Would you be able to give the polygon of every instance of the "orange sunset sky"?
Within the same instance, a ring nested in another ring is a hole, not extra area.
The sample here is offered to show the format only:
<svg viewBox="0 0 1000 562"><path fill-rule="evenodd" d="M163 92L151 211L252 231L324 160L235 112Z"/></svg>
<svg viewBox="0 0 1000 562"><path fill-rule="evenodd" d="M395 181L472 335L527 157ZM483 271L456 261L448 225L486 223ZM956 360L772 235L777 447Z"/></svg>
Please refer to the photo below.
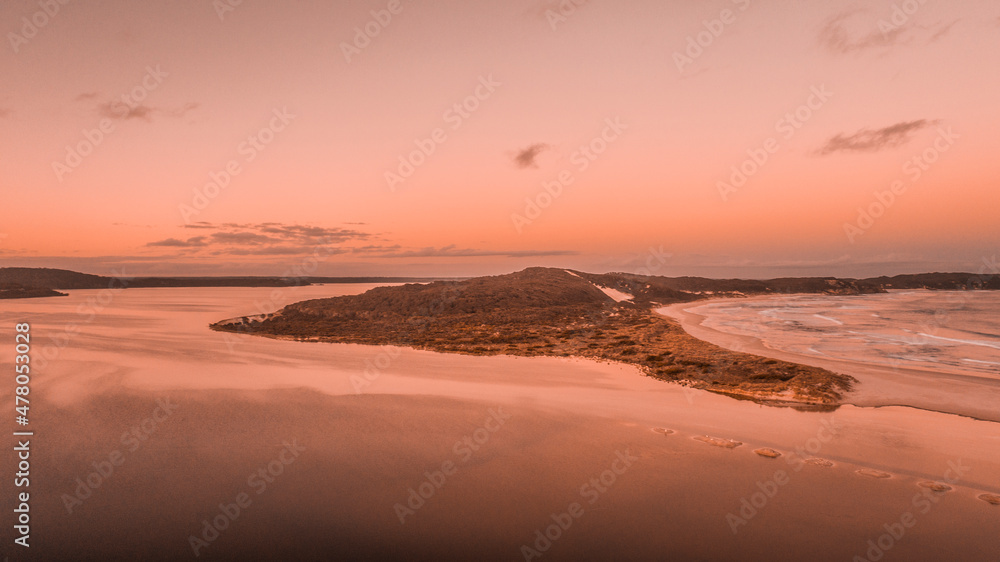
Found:
<svg viewBox="0 0 1000 562"><path fill-rule="evenodd" d="M0 21L5 40L0 53L0 265L58 267L98 274L277 275L318 254L320 275L470 275L502 273L534 265L678 275L765 277L784 275L862 276L927 271L978 271L997 260L999 238L1000 4L991 0L828 2L741 0L692 1L300 1L46 2L14 0L6 3Z"/></svg>

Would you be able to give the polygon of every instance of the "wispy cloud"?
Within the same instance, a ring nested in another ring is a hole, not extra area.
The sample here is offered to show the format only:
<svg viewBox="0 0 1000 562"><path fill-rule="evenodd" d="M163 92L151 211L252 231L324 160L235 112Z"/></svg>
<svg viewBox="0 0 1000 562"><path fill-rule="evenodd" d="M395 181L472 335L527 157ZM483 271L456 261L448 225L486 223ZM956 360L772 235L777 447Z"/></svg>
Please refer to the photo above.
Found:
<svg viewBox="0 0 1000 562"><path fill-rule="evenodd" d="M521 169L534 168L538 167L536 160L541 153L550 148L549 144L543 143L536 143L517 151L513 158L513 162L515 166Z"/></svg>
<svg viewBox="0 0 1000 562"><path fill-rule="evenodd" d="M486 250L466 248L459 248L455 244L437 248L433 247L427 247L416 249L403 249L397 245L393 246L369 246L357 248L356 253L376 255L380 257L403 258L412 258L416 257L427 258L433 257L442 258L489 257L510 257L514 258L579 255L577 251L559 250Z"/></svg>
<svg viewBox="0 0 1000 562"><path fill-rule="evenodd" d="M927 37L926 43L933 43L946 35L959 20L927 26L916 24L913 19L896 26L884 19L879 19L864 10L852 10L835 14L826 20L818 35L818 43L831 53L844 55L879 49L888 49L905 44L922 36Z"/></svg>
<svg viewBox="0 0 1000 562"><path fill-rule="evenodd" d="M163 240L148 243L146 246L151 247L169 247L182 248L201 247L206 245L205 237L194 237L186 240L182 240L175 238L170 238Z"/></svg>
<svg viewBox="0 0 1000 562"><path fill-rule="evenodd" d="M177 118L182 117L191 111L200 107L200 103L189 102L176 109L160 109L156 110L164 115Z"/></svg>
<svg viewBox="0 0 1000 562"><path fill-rule="evenodd" d="M0 118L2 118L7 116L12 112L9 110L4 108L0 108Z"/></svg>
<svg viewBox="0 0 1000 562"><path fill-rule="evenodd" d="M354 229L332 228L271 222L242 224L236 223L215 224L207 222L197 222L183 227L202 231L206 233L182 240L174 237L147 243L146 248L171 248L188 253L206 253L210 255L292 255L313 252L316 248L369 239L371 234Z"/></svg>
<svg viewBox="0 0 1000 562"><path fill-rule="evenodd" d="M389 242L381 245L382 238L356 229L279 223L222 223L197 222L183 227L200 231L198 235L190 238L174 237L147 243L146 248L171 252L163 258L187 256L192 257L259 256L257 257L311 255L321 248L324 255L349 254L358 258L373 259L429 258L468 258L491 257L524 258L579 255L577 251L557 250L489 250L460 247L454 244L441 247L406 247Z"/></svg>
<svg viewBox="0 0 1000 562"><path fill-rule="evenodd" d="M833 15L826 22L820 30L818 40L821 46L836 54L850 54L874 48L882 48L891 47L903 41L910 26L904 25L883 31L875 27L875 18L864 18L864 24L859 25L858 17L862 12L858 10L854 10ZM859 32L858 27L865 28Z"/></svg>
<svg viewBox="0 0 1000 562"><path fill-rule="evenodd" d="M256 226L260 231L283 239L304 240L324 238L329 239L333 238L344 241L352 239L361 239L368 238L370 234L354 229L332 228L274 223L264 223Z"/></svg>
<svg viewBox="0 0 1000 562"><path fill-rule="evenodd" d="M184 228L195 229L214 229L219 227L211 223L203 221L199 221L184 225Z"/></svg>
<svg viewBox="0 0 1000 562"><path fill-rule="evenodd" d="M120 101L111 101L97 104L96 108L99 115L103 117L118 120L125 120L140 119L146 121L150 121L156 115L178 118L199 107L199 104L191 102L185 104L179 108L159 108L141 104L135 105L129 105Z"/></svg>
<svg viewBox="0 0 1000 562"><path fill-rule="evenodd" d="M303 246L267 246L248 248L234 248L212 252L212 255L224 256L297 256L311 254L317 251L318 246L301 245ZM340 248L331 248L325 247L322 254L329 256L347 253L348 250Z"/></svg>
<svg viewBox="0 0 1000 562"><path fill-rule="evenodd" d="M128 120L133 119L141 119L150 122L154 109L148 106L142 105L130 106L122 102L105 102L97 105L98 114L104 117L112 119Z"/></svg>
<svg viewBox="0 0 1000 562"><path fill-rule="evenodd" d="M951 31L952 27L957 24L960 20L956 19L946 24L942 24L938 26L933 30L933 34L928 38L927 43L933 43L945 36Z"/></svg>
<svg viewBox="0 0 1000 562"><path fill-rule="evenodd" d="M213 243L243 246L249 245L256 246L266 244L278 243L281 240L269 236L253 232L219 232L211 235L210 239Z"/></svg>
<svg viewBox="0 0 1000 562"><path fill-rule="evenodd" d="M838 152L876 152L880 150L902 146L911 140L914 134L923 129L938 122L936 121L920 119L915 121L902 122L878 129L862 129L850 135L838 134L828 140L818 151L818 155L827 155Z"/></svg>

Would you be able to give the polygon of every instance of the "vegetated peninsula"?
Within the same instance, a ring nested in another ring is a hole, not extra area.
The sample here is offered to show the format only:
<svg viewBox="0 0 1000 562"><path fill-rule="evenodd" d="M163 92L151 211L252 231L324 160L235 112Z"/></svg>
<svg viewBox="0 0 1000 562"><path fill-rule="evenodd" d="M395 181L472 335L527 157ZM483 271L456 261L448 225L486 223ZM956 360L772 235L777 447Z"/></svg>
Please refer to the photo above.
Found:
<svg viewBox="0 0 1000 562"><path fill-rule="evenodd" d="M67 296L67 294L59 292L49 288L27 287L17 284L6 283L8 284L0 284L0 299L9 299L32 298L58 296Z"/></svg>
<svg viewBox="0 0 1000 562"><path fill-rule="evenodd" d="M690 301L709 296L779 292L817 292L843 294L874 292L853 282L834 279L782 279L771 281L716 281L693 278L674 279L626 274L594 274L551 268L532 268L512 274L422 285L375 288L362 294L306 301L287 306L276 313L225 320L212 325L212 329L310 341L406 346L428 350L479 355L574 356L636 364L649 376L717 392L753 398L827 405L836 404L855 379L825 370L722 349L688 335L677 323L653 312L657 305Z"/></svg>
<svg viewBox="0 0 1000 562"><path fill-rule="evenodd" d="M857 379L828 370L727 350L688 335L678 323L653 312L658 306L713 297L735 297L784 293L851 294L882 293L889 289L1000 289L1000 279L958 273L912 275L862 280L827 278L786 278L770 280L717 280L693 277L671 278L620 273L598 274L538 267L511 274L454 281L375 288L362 294L304 301L290 305L275 313L223 320L211 326L216 330L309 341L405 346L434 351L480 355L573 356L635 364L649 376L723 394L769 402L833 406Z"/></svg>

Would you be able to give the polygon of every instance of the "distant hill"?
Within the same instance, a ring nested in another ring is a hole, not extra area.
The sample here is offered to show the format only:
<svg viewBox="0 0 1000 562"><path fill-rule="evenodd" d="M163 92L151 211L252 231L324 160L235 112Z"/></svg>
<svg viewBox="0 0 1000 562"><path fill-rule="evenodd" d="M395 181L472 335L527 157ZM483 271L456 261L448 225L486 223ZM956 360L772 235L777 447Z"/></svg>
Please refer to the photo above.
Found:
<svg viewBox="0 0 1000 562"><path fill-rule="evenodd" d="M682 302L699 298L787 293L859 294L884 292L889 289L926 289L949 290L984 289L1000 290L1000 276L984 277L966 273L933 273L862 279L842 279L829 277L783 278L769 280L713 279L698 277L676 277L646 276L624 273L595 274L573 271L571 275L586 281L633 295L635 302ZM0 269L0 285L18 285L25 289L58 289L62 290L116 288L191 287L274 287L331 283L429 283L443 278L389 277L261 277L257 276L143 277L119 279L59 269L6 267ZM530 303L544 304L544 299L555 297L553 271L560 278L559 299L567 298L566 290L578 291L577 297L594 290L592 286L570 280L568 285L564 270L538 267L511 274L525 281L531 281L532 290L519 295L473 294L460 300L463 304L455 306L480 306L482 302L494 302L498 309L516 307ZM474 282L466 288L488 292L492 290L484 277L469 280ZM468 279L450 279L442 282L460 282ZM402 294L420 290L411 288L403 290Z"/></svg>
<svg viewBox="0 0 1000 562"><path fill-rule="evenodd" d="M307 301L291 305L290 310L307 314L322 314L326 310L337 310L339 314L351 314L365 318L393 316L402 318L432 314L484 314L516 322L528 309L534 314L557 316L565 309L599 311L607 300L606 295L586 280L569 275L562 270L542 268L530 268L520 272L497 276L481 277L460 281L439 281L427 284L411 284L395 287L377 287L359 295Z"/></svg>
<svg viewBox="0 0 1000 562"><path fill-rule="evenodd" d="M575 310L599 310L611 300L599 287L620 291L632 297L631 302L635 304L686 302L713 296L730 296L784 293L856 294L883 292L876 284L862 284L856 281L831 278L787 278L764 281L731 279L719 280L691 277L672 278L621 273L598 274L551 268L533 267L511 274L481 277L460 281L442 281L429 284L376 288L362 294L308 301L289 306L289 311L313 313L329 308L366 317L385 315L410 316L432 308L442 313L475 313L507 318L514 323L527 308L535 314L557 315L564 308ZM441 295L450 291L454 293L451 298L442 299Z"/></svg>
<svg viewBox="0 0 1000 562"><path fill-rule="evenodd" d="M924 274L898 275L891 277L886 276L864 279L857 282L859 286L865 288L892 289L920 289L943 290L1000 290L1000 275L975 275L967 273L926 273Z"/></svg>
<svg viewBox="0 0 1000 562"><path fill-rule="evenodd" d="M107 288L110 278L59 269L39 268L25 268L9 267L0 269L0 284L16 284L25 287L57 289L92 289Z"/></svg>
<svg viewBox="0 0 1000 562"><path fill-rule="evenodd" d="M84 289L180 287L275 287L316 284L321 283L400 283L428 281L432 279L407 277L316 277L294 278L246 276L238 277L156 277L118 278L93 275L60 269L7 267L0 269L0 285L15 285L27 289L61 289L65 290ZM38 296L54 296L39 292ZM0 298L12 298L5 297L0 292Z"/></svg>
<svg viewBox="0 0 1000 562"><path fill-rule="evenodd" d="M1000 275L983 276L966 273L934 273L887 276L864 279L845 279L829 277L780 278L768 280L712 279L697 277L652 277L624 273L592 274L577 272L585 278L594 282L636 295L640 299L667 303L684 301L676 296L678 292L693 295L697 298L802 293L836 294L843 295L881 293L891 290L911 290L918 289L941 290L1000 290Z"/></svg>
<svg viewBox="0 0 1000 562"><path fill-rule="evenodd" d="M598 284L634 295L637 300L666 303L681 302L711 296L717 297L754 295L778 293L817 293L845 295L884 292L875 284L864 285L852 279L822 278L783 278L768 280L725 279L721 280L696 277L681 277L673 278L622 273L594 274L575 272L584 278Z"/></svg>

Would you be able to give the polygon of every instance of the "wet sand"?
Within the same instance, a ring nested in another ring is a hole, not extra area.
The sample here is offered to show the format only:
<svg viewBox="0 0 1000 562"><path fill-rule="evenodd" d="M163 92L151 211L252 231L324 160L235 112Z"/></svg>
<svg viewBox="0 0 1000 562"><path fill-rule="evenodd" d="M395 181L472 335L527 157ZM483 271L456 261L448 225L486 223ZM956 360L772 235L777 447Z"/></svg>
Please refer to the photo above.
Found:
<svg viewBox="0 0 1000 562"><path fill-rule="evenodd" d="M199 552L198 560L305 559L525 560L522 547L536 548L544 560L849 560L870 550L869 540L890 544L885 560L993 560L1000 546L1000 509L977 496L1000 493L1000 424L903 407L867 408L847 406L828 414L766 407L645 378L635 368L573 359L460 356L365 346L299 343L241 336L234 344L206 324L266 294L266 290L156 290L124 292L82 329L33 382L32 546L30 558L6 546L3 552L14 560L195 559L189 538L243 493L250 504ZM73 294L58 308L35 301L2 309L0 337L12 342L12 319L30 320L40 342L75 316ZM68 514L63 494L69 495L116 450L123 462ZM917 522L896 539L886 534L909 512ZM396 507L409 502L411 489L432 493L409 513ZM131 452L122 435L138 424L145 439ZM177 407L168 417L141 427L167 399ZM12 484L6 479L2 488L6 524L11 525ZM952 490L935 493L925 482L947 483ZM765 447L783 453L771 459L754 452ZM883 471L889 478L873 478L857 471ZM250 478L262 468L272 482ZM538 539L547 529L557 540ZM553 528L553 515L568 528Z"/></svg>

